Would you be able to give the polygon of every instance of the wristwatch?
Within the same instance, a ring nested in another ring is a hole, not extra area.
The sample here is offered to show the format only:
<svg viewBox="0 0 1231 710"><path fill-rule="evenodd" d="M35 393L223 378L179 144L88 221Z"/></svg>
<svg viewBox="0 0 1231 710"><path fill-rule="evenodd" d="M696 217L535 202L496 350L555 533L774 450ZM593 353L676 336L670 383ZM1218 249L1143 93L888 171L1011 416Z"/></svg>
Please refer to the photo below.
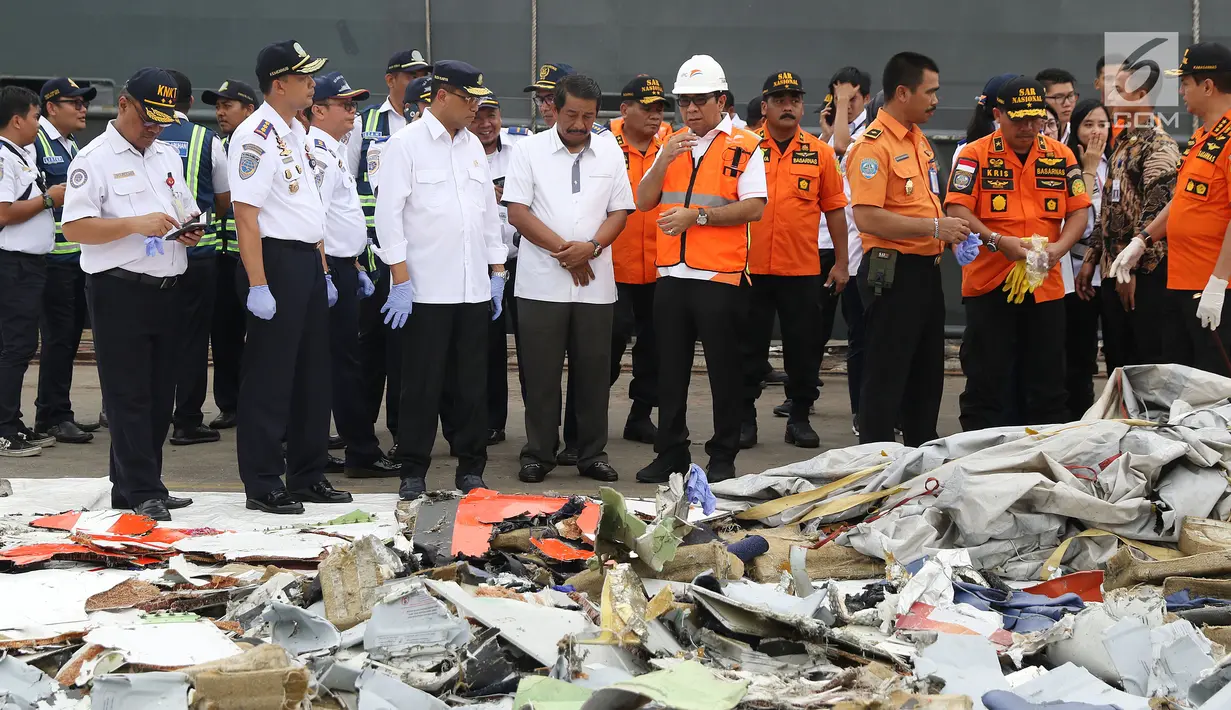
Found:
<svg viewBox="0 0 1231 710"><path fill-rule="evenodd" d="M704 208L698 208L697 211L698 212L696 222L697 226L706 226L708 222L708 214Z"/></svg>
<svg viewBox="0 0 1231 710"><path fill-rule="evenodd" d="M592 239L588 241L595 246L592 254L592 258L598 258L603 251L603 247L596 239Z"/></svg>
<svg viewBox="0 0 1231 710"><path fill-rule="evenodd" d="M998 233L992 232L989 237L989 239L986 244L987 249L991 252L998 252L998 243L1002 236Z"/></svg>
<svg viewBox="0 0 1231 710"><path fill-rule="evenodd" d="M54 208L54 201L50 195L44 193L43 198L43 209L50 210Z"/></svg>
<svg viewBox="0 0 1231 710"><path fill-rule="evenodd" d="M509 269L505 269L501 271L492 271L492 275L500 278L507 281L510 275Z"/></svg>

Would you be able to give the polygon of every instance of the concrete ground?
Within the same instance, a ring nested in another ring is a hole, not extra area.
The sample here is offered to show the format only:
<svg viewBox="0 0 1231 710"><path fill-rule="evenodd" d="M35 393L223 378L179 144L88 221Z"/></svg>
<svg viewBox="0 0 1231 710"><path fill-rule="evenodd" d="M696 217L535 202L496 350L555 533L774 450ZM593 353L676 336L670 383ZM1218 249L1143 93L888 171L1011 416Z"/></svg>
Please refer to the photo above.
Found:
<svg viewBox="0 0 1231 710"><path fill-rule="evenodd" d="M822 450L805 450L783 443L785 420L774 416L771 409L783 401L782 386L767 386L757 404L760 433L758 446L740 453L735 464L740 473L754 473L785 464L810 458L826 448L839 448L858 443L852 432L846 376L838 374L823 376L822 394L812 421L822 440ZM541 485L524 484L517 480L519 450L524 440L524 412L515 370L510 370L510 415L506 429L508 440L488 449L489 459L484 479L492 489L515 492L555 490L564 493L594 493L598 484L578 475L576 468L556 468ZM164 446L164 479L172 490L242 491L236 467L235 429L223 431L221 442L180 447ZM109 434L102 428L88 445L57 444L34 458L2 460L0 476L40 478L107 476ZM622 429L630 404L627 394L629 375L625 372L611 390L608 454L621 479L614 487L623 492L638 495L653 495L654 486L635 482L635 473L653 459L652 446L622 440ZM689 423L694 461L705 465L704 443L712 433L711 400L706 375L695 372L690 390ZM101 396L96 367L83 362L74 369L73 404L79 421L95 421L100 408ZM938 430L942 436L958 432L957 399L965 380L947 376ZM455 463L448 455L447 443L438 435L428 482L430 488L451 488ZM330 477L336 487L357 492L395 492L397 479L347 479L340 474ZM34 363L26 377L22 398L27 424L32 424L38 365ZM377 430L384 449L392 445L392 436L383 427L383 413ZM217 413L211 400L206 400L205 415L207 423Z"/></svg>

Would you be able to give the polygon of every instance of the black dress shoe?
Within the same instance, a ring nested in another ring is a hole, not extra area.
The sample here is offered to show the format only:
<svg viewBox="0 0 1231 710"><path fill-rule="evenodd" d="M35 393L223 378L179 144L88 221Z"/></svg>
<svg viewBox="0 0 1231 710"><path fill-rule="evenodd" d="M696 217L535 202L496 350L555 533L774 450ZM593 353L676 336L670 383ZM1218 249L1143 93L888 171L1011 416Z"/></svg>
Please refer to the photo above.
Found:
<svg viewBox="0 0 1231 710"><path fill-rule="evenodd" d="M578 448L570 447L566 447L559 452L556 459L557 465L562 466L574 466L578 463L579 453Z"/></svg>
<svg viewBox="0 0 1231 710"><path fill-rule="evenodd" d="M600 461L593 463L580 473L581 475L601 482L613 482L618 480L619 476L615 469L607 462Z"/></svg>
<svg viewBox="0 0 1231 710"><path fill-rule="evenodd" d="M102 428L109 428L109 423L107 415L105 411L100 411L98 422Z"/></svg>
<svg viewBox="0 0 1231 710"><path fill-rule="evenodd" d="M789 399L785 399L782 404L775 406L772 411L775 416L787 418L791 412L792 401Z"/></svg>
<svg viewBox="0 0 1231 710"><path fill-rule="evenodd" d="M688 456L665 456L659 455L652 462L637 473L636 480L643 483L665 483L669 481L671 472L687 473L691 462Z"/></svg>
<svg viewBox="0 0 1231 710"><path fill-rule="evenodd" d="M178 509L187 507L193 504L193 500L190 498L186 498L174 497L169 495L162 499L164 504L167 509Z"/></svg>
<svg viewBox="0 0 1231 710"><path fill-rule="evenodd" d="M651 420L647 417L634 419L630 417L626 422L623 432L623 439L653 445L657 436L657 429Z"/></svg>
<svg viewBox="0 0 1231 710"><path fill-rule="evenodd" d="M82 430L76 423L70 420L67 420L47 427L40 433L45 433L54 437L57 442L73 444L80 444L87 443L93 440L93 434Z"/></svg>
<svg viewBox="0 0 1231 710"><path fill-rule="evenodd" d="M426 492L425 478L419 477L408 476L402 478L399 488L399 498L402 500L414 500Z"/></svg>
<svg viewBox="0 0 1231 710"><path fill-rule="evenodd" d="M328 442L328 450L340 450L346 448L346 441L340 436L334 435L329 437Z"/></svg>
<svg viewBox="0 0 1231 710"><path fill-rule="evenodd" d="M522 466L518 474L519 481L529 483L535 483L542 482L548 474L547 470L543 465L535 463L531 463Z"/></svg>
<svg viewBox="0 0 1231 710"><path fill-rule="evenodd" d="M504 429L488 429L487 446L491 446L506 441L506 434Z"/></svg>
<svg viewBox="0 0 1231 710"><path fill-rule="evenodd" d="M202 425L198 425L190 428L175 428L170 439L170 444L178 446L218 442L222 436L218 431Z"/></svg>
<svg viewBox="0 0 1231 710"><path fill-rule="evenodd" d="M819 448L820 444L820 437L807 420L801 420L788 422L785 432L785 442L801 448Z"/></svg>
<svg viewBox="0 0 1231 710"><path fill-rule="evenodd" d="M708 483L714 483L731 479L738 475L733 462L729 461L711 459L706 469L707 479Z"/></svg>
<svg viewBox="0 0 1231 710"><path fill-rule="evenodd" d="M353 501L351 493L335 489L327 480L321 480L305 489L288 489L289 496L301 502L307 502L327 504L338 503L349 503Z"/></svg>
<svg viewBox="0 0 1231 710"><path fill-rule="evenodd" d="M455 478L455 486L464 493L468 493L477 488L487 488L487 487L481 475L469 474Z"/></svg>
<svg viewBox="0 0 1231 710"><path fill-rule="evenodd" d="M396 477L400 476L403 466L401 462L391 460L381 454L376 460L370 463L360 465L347 463L345 469L345 475L349 478L367 478Z"/></svg>
<svg viewBox="0 0 1231 710"><path fill-rule="evenodd" d="M781 385L785 385L788 379L788 375L783 371L775 369L771 369L763 378L763 382L767 384Z"/></svg>
<svg viewBox="0 0 1231 710"><path fill-rule="evenodd" d="M160 499L149 499L132 508L135 513L152 519L158 521L171 521L172 518L164 501Z"/></svg>
<svg viewBox="0 0 1231 710"><path fill-rule="evenodd" d="M80 429L85 432L90 433L97 431L101 426L99 422L87 423L78 422L74 422L78 427Z"/></svg>
<svg viewBox="0 0 1231 710"><path fill-rule="evenodd" d="M739 439L739 447L742 449L749 449L757 445L758 437L758 429L755 421L745 422L741 424Z"/></svg>
<svg viewBox="0 0 1231 710"><path fill-rule="evenodd" d="M324 470L327 473L335 474L344 473L346 469L346 465L344 460L331 454L327 456L327 462Z"/></svg>
<svg viewBox="0 0 1231 710"><path fill-rule="evenodd" d="M234 412L221 412L210 422L209 427L212 429L219 430L232 428L236 426L237 422L237 414Z"/></svg>
<svg viewBox="0 0 1231 710"><path fill-rule="evenodd" d="M246 501L246 508L252 510L258 510L275 514L302 514L304 510L303 504L291 497L286 489L278 489L262 497L254 498L249 497Z"/></svg>
<svg viewBox="0 0 1231 710"><path fill-rule="evenodd" d="M398 448L398 444L395 442L391 448L386 452L386 456L390 459L395 461L399 461Z"/></svg>

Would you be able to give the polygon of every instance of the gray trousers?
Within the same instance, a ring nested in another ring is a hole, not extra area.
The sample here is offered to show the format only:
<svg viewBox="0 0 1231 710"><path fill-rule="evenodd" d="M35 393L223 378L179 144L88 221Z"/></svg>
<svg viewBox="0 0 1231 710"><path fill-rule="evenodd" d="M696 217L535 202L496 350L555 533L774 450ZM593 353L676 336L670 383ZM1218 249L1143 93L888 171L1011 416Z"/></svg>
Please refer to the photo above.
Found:
<svg viewBox="0 0 1231 710"><path fill-rule="evenodd" d="M578 446L579 450L578 469L583 471L594 463L607 461L608 415L611 345L614 304L561 303L517 298L518 320L521 347L519 367L524 378L526 443L520 455L521 465L540 464L550 471L555 465L561 419L561 379L566 352L569 365L569 378L576 400Z"/></svg>

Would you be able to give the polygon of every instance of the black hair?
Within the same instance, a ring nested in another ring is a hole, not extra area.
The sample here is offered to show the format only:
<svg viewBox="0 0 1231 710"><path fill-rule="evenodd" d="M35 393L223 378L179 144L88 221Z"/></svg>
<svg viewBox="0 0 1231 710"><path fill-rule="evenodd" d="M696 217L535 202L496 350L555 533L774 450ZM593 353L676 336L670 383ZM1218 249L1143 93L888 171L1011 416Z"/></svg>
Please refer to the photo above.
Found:
<svg viewBox="0 0 1231 710"><path fill-rule="evenodd" d="M1231 94L1231 71L1223 71L1221 72L1194 72L1192 75L1193 80L1199 84L1207 79L1212 81L1219 93L1226 94Z"/></svg>
<svg viewBox="0 0 1231 710"><path fill-rule="evenodd" d="M966 128L966 144L972 143L992 133L997 129L992 112L995 102L994 98L989 98L984 104L976 104Z"/></svg>
<svg viewBox="0 0 1231 710"><path fill-rule="evenodd" d="M1059 125L1059 116L1057 111L1049 104L1045 104L1044 108L1057 122Z"/></svg>
<svg viewBox="0 0 1231 710"><path fill-rule="evenodd" d="M430 83L430 100L434 101L441 89L447 85L446 82L441 81L433 77Z"/></svg>
<svg viewBox="0 0 1231 710"><path fill-rule="evenodd" d="M1162 71L1158 64L1152 60L1142 60L1130 65L1121 65L1118 71L1134 75L1138 70L1146 69L1150 72L1143 84L1133 91L1145 91L1147 95L1156 87L1162 76Z"/></svg>
<svg viewBox="0 0 1231 710"><path fill-rule="evenodd" d="M838 70L829 80L827 93L833 94L836 84L841 83L846 83L851 84L857 87L861 95L866 99L870 96L871 78L870 74L853 66L847 66Z"/></svg>
<svg viewBox="0 0 1231 710"><path fill-rule="evenodd" d="M923 79L924 71L929 70L939 73L938 65L927 56L913 52L901 52L890 58L884 69L882 79L882 87L887 100L891 99L895 94L898 87L903 86L913 91L919 86Z"/></svg>
<svg viewBox="0 0 1231 710"><path fill-rule="evenodd" d="M1097 109L1102 109L1110 124L1111 118L1111 112L1103 105L1099 99L1086 99L1079 102L1075 107L1070 119L1070 134L1066 145L1071 149L1075 157L1080 155L1079 146L1082 146L1078 134L1078 130L1081 124L1090 113ZM1112 149L1112 144L1110 133L1104 147L1104 156L1109 157Z"/></svg>
<svg viewBox="0 0 1231 710"><path fill-rule="evenodd" d="M555 107L557 111L562 110L568 96L585 100L591 100L595 102L596 110L601 105L602 93L598 83L593 79L583 74L571 74L566 76L557 83L554 92Z"/></svg>
<svg viewBox="0 0 1231 710"><path fill-rule="evenodd" d="M1035 80L1043 84L1046 90L1050 90L1051 86L1056 84L1069 83L1076 86L1077 81L1075 76L1066 70L1057 68L1048 68L1038 72L1035 76Z"/></svg>
<svg viewBox="0 0 1231 710"><path fill-rule="evenodd" d="M191 106L192 100L192 85L190 79L183 72L173 69L165 70L171 75L175 82L177 91L175 108L182 113L187 113Z"/></svg>
<svg viewBox="0 0 1231 710"><path fill-rule="evenodd" d="M1106 64L1106 55L1101 55L1098 59L1096 63L1096 75L1101 75L1102 72Z"/></svg>
<svg viewBox="0 0 1231 710"><path fill-rule="evenodd" d="M19 86L11 85L0 88L0 128L6 128L15 116L24 116L28 114L31 106L39 107L39 97L32 90Z"/></svg>
<svg viewBox="0 0 1231 710"><path fill-rule="evenodd" d="M274 80L274 78L266 76L258 76L258 87L262 94L267 95L271 93Z"/></svg>

